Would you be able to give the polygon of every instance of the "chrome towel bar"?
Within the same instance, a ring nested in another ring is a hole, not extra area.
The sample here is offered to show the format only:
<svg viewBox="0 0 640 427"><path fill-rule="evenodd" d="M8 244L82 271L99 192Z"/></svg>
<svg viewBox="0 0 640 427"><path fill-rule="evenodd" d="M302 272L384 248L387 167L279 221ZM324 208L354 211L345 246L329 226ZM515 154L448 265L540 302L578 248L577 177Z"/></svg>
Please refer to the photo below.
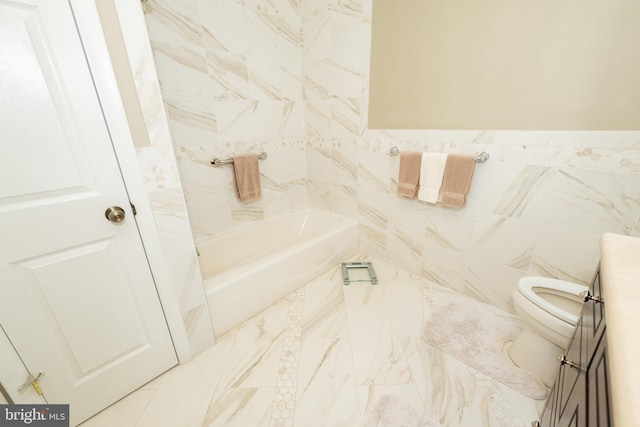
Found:
<svg viewBox="0 0 640 427"><path fill-rule="evenodd" d="M490 154L487 152L482 152L478 154L477 154L475 158L476 162L482 163L487 161L490 157ZM394 146L390 149L389 154L392 155L399 155L400 151L398 148Z"/></svg>
<svg viewBox="0 0 640 427"><path fill-rule="evenodd" d="M224 166L222 165L231 164L234 162L233 158L229 158L225 159L214 158L210 163L215 167ZM262 153L258 154L258 159L261 160L265 160L267 157L267 153L265 152L260 152Z"/></svg>

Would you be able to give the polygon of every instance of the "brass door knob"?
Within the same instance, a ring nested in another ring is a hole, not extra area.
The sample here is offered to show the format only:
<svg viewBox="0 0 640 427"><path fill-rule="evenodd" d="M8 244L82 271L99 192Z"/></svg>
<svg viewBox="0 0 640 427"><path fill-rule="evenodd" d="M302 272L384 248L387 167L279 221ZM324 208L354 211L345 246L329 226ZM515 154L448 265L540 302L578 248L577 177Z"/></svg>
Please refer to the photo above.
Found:
<svg viewBox="0 0 640 427"><path fill-rule="evenodd" d="M105 212L105 216L110 222L115 223L120 223L124 221L125 217L125 212L121 207L117 206L112 206L108 208L107 208Z"/></svg>

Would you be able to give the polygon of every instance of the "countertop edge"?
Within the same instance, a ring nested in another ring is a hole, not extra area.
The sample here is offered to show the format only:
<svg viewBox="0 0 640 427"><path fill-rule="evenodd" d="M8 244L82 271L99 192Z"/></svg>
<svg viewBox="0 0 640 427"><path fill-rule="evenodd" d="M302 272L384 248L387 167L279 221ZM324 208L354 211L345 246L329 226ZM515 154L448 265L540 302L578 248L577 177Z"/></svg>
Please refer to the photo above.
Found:
<svg viewBox="0 0 640 427"><path fill-rule="evenodd" d="M600 269L603 299L605 306L605 315L609 365L613 420L617 427L634 427L640 425L640 366L636 359L640 352L640 331L637 326L640 322L640 238L606 232L600 239L601 258Z"/></svg>

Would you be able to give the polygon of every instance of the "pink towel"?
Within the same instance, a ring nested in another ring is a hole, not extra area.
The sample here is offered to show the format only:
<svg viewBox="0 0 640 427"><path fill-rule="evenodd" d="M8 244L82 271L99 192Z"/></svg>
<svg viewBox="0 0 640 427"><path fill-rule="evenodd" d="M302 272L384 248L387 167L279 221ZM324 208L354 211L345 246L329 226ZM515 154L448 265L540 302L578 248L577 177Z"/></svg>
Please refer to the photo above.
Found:
<svg viewBox="0 0 640 427"><path fill-rule="evenodd" d="M422 154L418 152L403 152L400 153L399 172L397 193L401 196L409 198L415 198L417 191L419 182Z"/></svg>
<svg viewBox="0 0 640 427"><path fill-rule="evenodd" d="M237 155L233 157L233 165L237 190L238 196L241 202L250 202L261 198L261 193L260 176L258 164L258 157L254 154Z"/></svg>
<svg viewBox="0 0 640 427"><path fill-rule="evenodd" d="M452 207L460 207L464 206L468 192L470 188L472 178L475 166L475 156L460 154L449 154L446 161L442 187L442 205Z"/></svg>

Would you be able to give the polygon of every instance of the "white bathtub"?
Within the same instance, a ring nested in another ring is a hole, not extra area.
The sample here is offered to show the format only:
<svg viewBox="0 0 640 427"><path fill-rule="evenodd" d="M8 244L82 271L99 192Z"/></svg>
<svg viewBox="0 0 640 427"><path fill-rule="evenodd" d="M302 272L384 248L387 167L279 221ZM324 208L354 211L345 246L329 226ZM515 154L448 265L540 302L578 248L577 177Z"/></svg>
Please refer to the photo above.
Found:
<svg viewBox="0 0 640 427"><path fill-rule="evenodd" d="M300 210L260 222L210 239L198 246L200 255L199 259L216 337L224 333L356 253L358 249L358 222L343 216L320 210Z"/></svg>

